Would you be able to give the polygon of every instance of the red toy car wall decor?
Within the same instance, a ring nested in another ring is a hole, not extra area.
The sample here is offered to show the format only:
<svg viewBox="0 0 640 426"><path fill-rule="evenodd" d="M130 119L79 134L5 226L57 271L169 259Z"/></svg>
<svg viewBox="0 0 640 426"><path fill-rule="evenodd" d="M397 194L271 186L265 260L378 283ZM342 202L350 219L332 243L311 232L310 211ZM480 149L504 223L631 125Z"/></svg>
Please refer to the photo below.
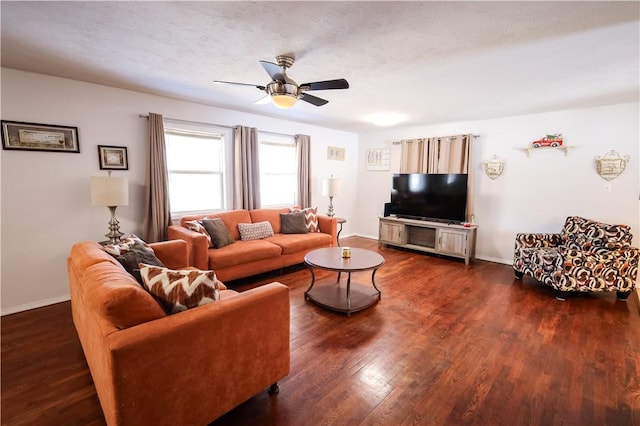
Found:
<svg viewBox="0 0 640 426"><path fill-rule="evenodd" d="M548 134L541 139L533 141L532 144L533 148L546 147L558 147L563 145L563 139L562 134Z"/></svg>

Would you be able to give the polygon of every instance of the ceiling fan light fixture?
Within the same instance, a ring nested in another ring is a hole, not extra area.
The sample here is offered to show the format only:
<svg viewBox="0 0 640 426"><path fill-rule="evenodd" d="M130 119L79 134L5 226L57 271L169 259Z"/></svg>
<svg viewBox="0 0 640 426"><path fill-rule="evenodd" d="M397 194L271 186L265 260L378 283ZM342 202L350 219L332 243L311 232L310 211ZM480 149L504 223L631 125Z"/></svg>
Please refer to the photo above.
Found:
<svg viewBox="0 0 640 426"><path fill-rule="evenodd" d="M276 107L284 109L288 109L294 106L297 101L297 97L292 95L286 94L272 94L271 97L272 102Z"/></svg>
<svg viewBox="0 0 640 426"><path fill-rule="evenodd" d="M292 66L294 62L293 56L281 55L276 57L278 64L266 61L259 61L264 69L271 78L271 82L264 86L254 84L217 80L214 82L218 83L231 84L245 86L252 86L266 93L265 97L254 103L262 104L270 100L277 107L283 109L290 109L296 104L298 99L317 107L327 104L329 101L305 92L319 90L344 89L349 88L349 83L344 79L339 79L311 82L300 85L286 75L286 70Z"/></svg>
<svg viewBox="0 0 640 426"><path fill-rule="evenodd" d="M266 86L266 91L270 96L273 104L278 108L287 109L293 107L297 101L299 93L299 89L295 82L291 83L287 83L279 81L274 81Z"/></svg>

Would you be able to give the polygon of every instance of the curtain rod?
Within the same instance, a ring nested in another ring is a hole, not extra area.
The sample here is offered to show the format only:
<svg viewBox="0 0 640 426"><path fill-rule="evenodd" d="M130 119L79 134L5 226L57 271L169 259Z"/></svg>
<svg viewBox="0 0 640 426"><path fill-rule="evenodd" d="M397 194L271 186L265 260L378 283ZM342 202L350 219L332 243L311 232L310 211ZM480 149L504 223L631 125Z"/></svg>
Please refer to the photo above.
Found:
<svg viewBox="0 0 640 426"><path fill-rule="evenodd" d="M212 126L220 127L225 128L232 129L236 126L231 126L213 123L200 122L180 119L169 118L163 117L163 120L180 123L193 124ZM282 133L266 131L258 130L258 132L268 134L290 137L295 137L293 135ZM148 119L150 116L143 114L139 114L139 118Z"/></svg>
<svg viewBox="0 0 640 426"><path fill-rule="evenodd" d="M210 123L193 121L188 120L178 119L163 117L163 120L180 123L191 124L205 125L209 126L213 126L232 129L235 127L233 126L223 125L214 123ZM139 114L139 118L147 119L150 117L147 115L143 114Z"/></svg>
<svg viewBox="0 0 640 426"><path fill-rule="evenodd" d="M410 139L409 140L393 141L392 144L395 145L400 145L406 142L407 141L412 140ZM444 139L446 138L451 139L455 138L455 136L450 136L446 137L442 137L437 139ZM473 134L474 138L477 138L481 136L478 134ZM430 139L428 138L416 138L419 139Z"/></svg>

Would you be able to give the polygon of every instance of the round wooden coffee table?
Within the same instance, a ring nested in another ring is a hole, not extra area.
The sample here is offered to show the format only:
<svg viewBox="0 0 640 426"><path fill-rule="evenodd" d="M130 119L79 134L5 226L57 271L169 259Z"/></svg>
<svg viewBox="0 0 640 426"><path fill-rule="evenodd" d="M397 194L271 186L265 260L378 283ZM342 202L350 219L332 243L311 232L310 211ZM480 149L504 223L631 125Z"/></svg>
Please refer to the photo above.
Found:
<svg viewBox="0 0 640 426"><path fill-rule="evenodd" d="M371 306L381 299L381 292L375 284L375 273L384 263L384 258L379 254L373 251L359 248L351 248L351 258L342 258L342 249L338 247L318 249L311 251L305 256L304 261L311 273L312 277L311 283L304 294L305 300L310 300L325 308L346 313L349 317L352 312L356 312ZM315 277L314 268L333 271L339 273L335 285L326 285L315 287ZM351 272L372 270L371 281L374 288L351 282ZM346 286L341 285L341 272L347 272Z"/></svg>

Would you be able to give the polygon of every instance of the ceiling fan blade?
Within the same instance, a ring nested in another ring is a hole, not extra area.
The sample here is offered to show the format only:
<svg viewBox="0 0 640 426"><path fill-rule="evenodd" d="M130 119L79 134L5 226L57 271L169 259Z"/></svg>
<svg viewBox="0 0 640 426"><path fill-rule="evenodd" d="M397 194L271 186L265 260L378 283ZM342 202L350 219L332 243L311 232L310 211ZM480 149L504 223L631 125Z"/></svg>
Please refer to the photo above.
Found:
<svg viewBox="0 0 640 426"><path fill-rule="evenodd" d="M254 104L266 104L271 103L271 96L269 95L267 95L263 97L254 102Z"/></svg>
<svg viewBox="0 0 640 426"><path fill-rule="evenodd" d="M313 82L302 84L300 86L302 90L318 90L341 89L345 89L349 88L349 83L344 79L336 79L332 80Z"/></svg>
<svg viewBox="0 0 640 426"><path fill-rule="evenodd" d="M316 106L321 106L327 104L329 101L317 97L306 93L303 93L299 98L299 99L307 102L312 104Z"/></svg>
<svg viewBox="0 0 640 426"><path fill-rule="evenodd" d="M261 64L267 73L268 73L272 80L285 81L286 79L285 75L281 67L277 64L266 61L260 61Z"/></svg>
<svg viewBox="0 0 640 426"><path fill-rule="evenodd" d="M238 85L249 86L257 88L264 91L265 90L265 86L258 85L245 83L234 82L224 81L214 80L214 83L221 84L229 84Z"/></svg>

